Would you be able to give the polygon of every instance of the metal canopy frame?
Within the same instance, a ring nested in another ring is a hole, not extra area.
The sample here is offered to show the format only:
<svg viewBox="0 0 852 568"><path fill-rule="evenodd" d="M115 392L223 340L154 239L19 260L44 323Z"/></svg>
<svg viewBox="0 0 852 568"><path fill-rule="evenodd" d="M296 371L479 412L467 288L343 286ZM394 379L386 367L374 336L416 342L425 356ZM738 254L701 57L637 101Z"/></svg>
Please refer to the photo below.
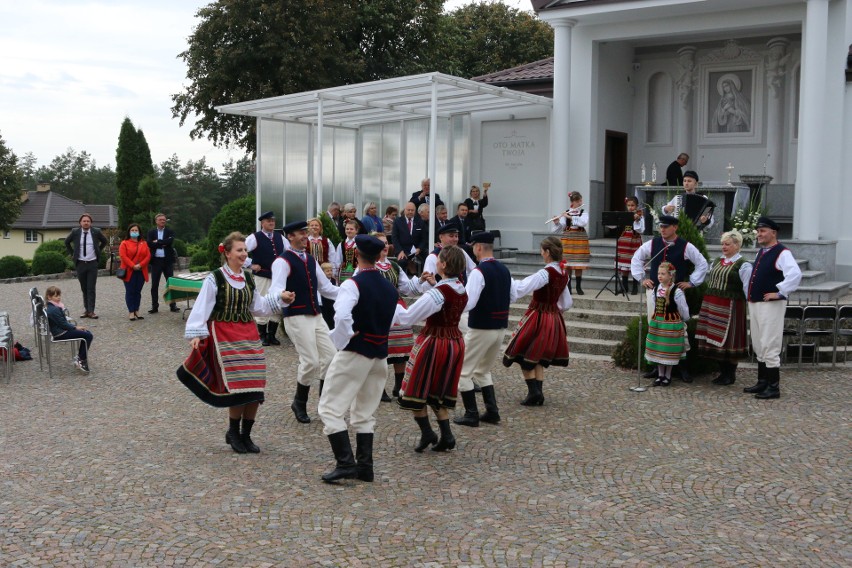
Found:
<svg viewBox="0 0 852 568"><path fill-rule="evenodd" d="M553 100L541 96L512 90L440 73L429 73L336 87L219 106L215 108L219 113L315 125L317 129L315 186L317 212L322 211L322 164L323 126L329 126L358 129L362 126L430 118L428 168L429 179L436 180L436 168L437 120L476 112L518 109L523 107L540 106L552 108ZM434 242L435 223L429 223L430 242Z"/></svg>

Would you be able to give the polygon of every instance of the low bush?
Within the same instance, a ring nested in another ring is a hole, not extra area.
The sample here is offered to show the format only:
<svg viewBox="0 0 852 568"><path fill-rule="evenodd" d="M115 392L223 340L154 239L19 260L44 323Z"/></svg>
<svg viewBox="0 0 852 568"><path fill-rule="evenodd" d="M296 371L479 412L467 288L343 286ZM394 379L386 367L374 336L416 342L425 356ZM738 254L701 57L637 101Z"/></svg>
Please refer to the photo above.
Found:
<svg viewBox="0 0 852 568"><path fill-rule="evenodd" d="M9 278L15 278L25 276L28 274L28 269L26 261L22 257L11 255L0 258L0 278L4 279Z"/></svg>
<svg viewBox="0 0 852 568"><path fill-rule="evenodd" d="M178 257L184 257L188 256L188 246L186 242L181 239L175 238L173 242L173 246Z"/></svg>
<svg viewBox="0 0 852 568"><path fill-rule="evenodd" d="M53 251L47 251L34 256L32 266L32 271L33 275L52 274L63 273L66 269L66 259L64 255Z"/></svg>
<svg viewBox="0 0 852 568"><path fill-rule="evenodd" d="M55 240L51 240L45 241L38 246L35 251L34 256L48 251L57 252L64 255L66 254L66 248L63 240L59 239Z"/></svg>

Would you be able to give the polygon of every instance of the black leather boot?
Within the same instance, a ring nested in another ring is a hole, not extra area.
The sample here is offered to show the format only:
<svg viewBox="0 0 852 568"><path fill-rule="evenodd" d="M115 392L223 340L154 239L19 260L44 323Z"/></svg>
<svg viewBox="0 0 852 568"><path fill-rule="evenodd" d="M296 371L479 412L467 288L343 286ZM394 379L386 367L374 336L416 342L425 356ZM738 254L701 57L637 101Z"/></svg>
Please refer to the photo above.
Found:
<svg viewBox="0 0 852 568"><path fill-rule="evenodd" d="M428 415L421 417L415 417L415 421L416 421L421 430L421 438L419 443L415 448L415 452L421 453L430 445L435 445L438 441L438 436L431 427Z"/></svg>
<svg viewBox="0 0 852 568"><path fill-rule="evenodd" d="M680 375L682 381L686 383L692 383L693 379L688 370L688 365L686 360L681 360L678 364L678 368Z"/></svg>
<svg viewBox="0 0 852 568"><path fill-rule="evenodd" d="M383 389L381 397L381 402L392 402L393 399L388 395L385 389Z"/></svg>
<svg viewBox="0 0 852 568"><path fill-rule="evenodd" d="M581 287L582 283L582 276L578 275L576 277L576 291L577 295L584 295L584 293Z"/></svg>
<svg viewBox="0 0 852 568"><path fill-rule="evenodd" d="M729 373L729 363L722 361L718 362L719 371L719 375L710 382L715 385L723 385L732 384L727 382Z"/></svg>
<svg viewBox="0 0 852 568"><path fill-rule="evenodd" d="M357 473L357 479L366 482L374 482L373 459L373 454L372 456L374 435L373 433L356 433L356 451Z"/></svg>
<svg viewBox="0 0 852 568"><path fill-rule="evenodd" d="M633 295L638 295L639 293L638 286L638 282L634 279L632 283L631 291L630 294Z"/></svg>
<svg viewBox="0 0 852 568"><path fill-rule="evenodd" d="M623 274L621 277L621 286L624 293L624 294L628 294L628 289L629 279L627 274Z"/></svg>
<svg viewBox="0 0 852 568"><path fill-rule="evenodd" d="M526 406L539 406L543 404L543 396L537 386L538 381L534 379L528 379L524 381L527 383L528 391L528 396L519 404Z"/></svg>
<svg viewBox="0 0 852 568"><path fill-rule="evenodd" d="M454 449L456 441L451 430L449 419L444 420L438 420L438 424L441 432L441 437L439 442L433 446L432 451L441 452ZM473 394L472 390L470 394Z"/></svg>
<svg viewBox="0 0 852 568"><path fill-rule="evenodd" d="M341 479L351 479L356 477L358 473L358 469L353 456L348 430L345 430L328 436L329 441L336 460L336 468L332 471L321 476L321 479L327 483L333 483Z"/></svg>
<svg viewBox="0 0 852 568"><path fill-rule="evenodd" d="M392 397L399 398L399 392L401 388L404 377L404 372L400 373L394 372L394 387L392 393Z"/></svg>
<svg viewBox="0 0 852 568"><path fill-rule="evenodd" d="M267 340L270 345L274 345L277 346L282 344L276 337L279 324L276 322L269 321L267 325Z"/></svg>
<svg viewBox="0 0 852 568"><path fill-rule="evenodd" d="M240 436L242 442L248 453L260 453L260 448L251 440L251 431L255 421L243 418Z"/></svg>
<svg viewBox="0 0 852 568"><path fill-rule="evenodd" d="M311 420L306 411L306 407L309 395L310 386L304 385L297 383L297 388L291 408L298 422L303 423L310 423Z"/></svg>
<svg viewBox="0 0 852 568"><path fill-rule="evenodd" d="M644 378L657 378L658 376L658 370L656 366L652 366L649 370L643 373L642 376Z"/></svg>
<svg viewBox="0 0 852 568"><path fill-rule="evenodd" d="M269 346L270 344L268 340L267 331L267 324L260 325L262 324L257 324L257 328L259 333L260 339L262 346Z"/></svg>
<svg viewBox="0 0 852 568"><path fill-rule="evenodd" d="M463 401L465 412L463 416L454 418L453 422L456 424L471 427L478 427L480 418L477 406L475 391L472 390L460 392Z"/></svg>
<svg viewBox="0 0 852 568"><path fill-rule="evenodd" d="M242 454L248 453L241 439L240 430L240 418L236 419L229 419L229 429L226 434L225 440L232 448L234 452Z"/></svg>
<svg viewBox="0 0 852 568"><path fill-rule="evenodd" d="M765 363L758 362L758 372L757 383L751 387L747 387L743 389L743 393L757 394L761 393L767 389L769 383L767 377Z"/></svg>
<svg viewBox="0 0 852 568"><path fill-rule="evenodd" d="M480 415L480 421L492 424L498 424L500 420L499 410L497 405L495 388L492 384L488 386L482 387L482 395L486 411L486 412Z"/></svg>
<svg viewBox="0 0 852 568"><path fill-rule="evenodd" d="M766 373L768 385L763 392L755 394L755 399L776 399L780 398L780 368L766 368L765 374Z"/></svg>

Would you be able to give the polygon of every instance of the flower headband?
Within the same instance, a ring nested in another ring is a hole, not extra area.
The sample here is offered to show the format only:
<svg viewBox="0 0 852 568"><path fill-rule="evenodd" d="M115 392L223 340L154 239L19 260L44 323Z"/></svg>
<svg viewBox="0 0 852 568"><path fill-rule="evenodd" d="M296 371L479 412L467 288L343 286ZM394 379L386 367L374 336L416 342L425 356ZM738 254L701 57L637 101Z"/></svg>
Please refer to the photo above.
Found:
<svg viewBox="0 0 852 568"><path fill-rule="evenodd" d="M221 243L219 243L218 248L218 252L221 254L225 252L225 248L223 244Z"/></svg>

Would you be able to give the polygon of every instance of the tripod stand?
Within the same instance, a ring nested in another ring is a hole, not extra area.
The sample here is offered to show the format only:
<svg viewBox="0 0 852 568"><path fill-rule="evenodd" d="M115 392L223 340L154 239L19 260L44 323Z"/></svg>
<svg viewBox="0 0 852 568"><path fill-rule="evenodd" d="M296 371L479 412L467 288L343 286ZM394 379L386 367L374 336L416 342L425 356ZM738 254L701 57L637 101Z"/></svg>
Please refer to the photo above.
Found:
<svg viewBox="0 0 852 568"><path fill-rule="evenodd" d="M618 268L618 250L616 245L616 252L614 258L614 263L613 274L609 279L602 287L595 298L597 299L605 289L611 292L616 296L623 295L629 302L630 300L628 293L622 281ZM608 212L602 212L601 217L601 222L605 227L610 226L623 227L628 226L632 226L634 214L628 211ZM615 289L610 291L609 286L615 280Z"/></svg>
<svg viewBox="0 0 852 568"><path fill-rule="evenodd" d="M618 269L618 257L617 250L614 259L614 267L613 274L605 284L601 288L595 298L597 299L601 294L605 290L612 292L615 296L619 296L623 294L626 299L630 301L627 289L625 287L622 281L621 275ZM614 290L610 290L609 286L614 280Z"/></svg>

